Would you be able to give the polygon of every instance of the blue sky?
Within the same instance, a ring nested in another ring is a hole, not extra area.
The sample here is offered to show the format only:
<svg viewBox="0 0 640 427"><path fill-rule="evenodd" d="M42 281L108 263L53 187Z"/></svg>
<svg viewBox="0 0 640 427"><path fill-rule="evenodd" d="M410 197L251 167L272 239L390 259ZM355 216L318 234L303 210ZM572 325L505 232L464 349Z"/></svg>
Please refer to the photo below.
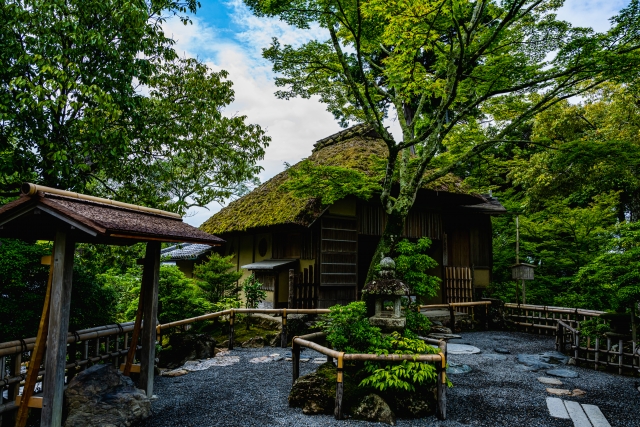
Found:
<svg viewBox="0 0 640 427"><path fill-rule="evenodd" d="M236 95L234 103L225 110L226 115L246 115L248 122L261 125L273 139L268 148L264 160L260 163L264 170L259 177L263 182L284 169L284 162L293 164L309 155L315 141L340 130L336 122L317 99L296 99L287 101L276 99L273 94L275 90L270 64L260 57L262 48L267 47L274 36L284 44L298 45L312 38L324 39L326 35L318 28L304 31L293 28L276 19L256 18L240 0L217 1L213 0L201 0L202 6L192 18L193 24L185 26L176 19L169 19L164 26L165 32L176 40L176 49L180 55L197 58L205 62L214 70L226 69L229 73L229 79L233 82ZM609 18L627 4L629 0L567 0L558 13L559 17L577 26L589 26L598 31L605 31L609 26ZM192 208L185 218L186 222L198 226L222 207L215 203L205 208ZM389 124L392 129L399 127L391 120Z"/></svg>

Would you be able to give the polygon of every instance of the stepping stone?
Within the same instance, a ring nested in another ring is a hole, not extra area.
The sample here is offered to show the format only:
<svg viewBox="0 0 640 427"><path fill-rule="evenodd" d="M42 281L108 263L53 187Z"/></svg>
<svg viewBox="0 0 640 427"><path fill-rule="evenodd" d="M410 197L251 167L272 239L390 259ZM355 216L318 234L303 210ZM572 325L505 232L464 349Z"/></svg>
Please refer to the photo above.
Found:
<svg viewBox="0 0 640 427"><path fill-rule="evenodd" d="M605 417L600 410L598 406L592 405L581 405L584 411L593 425L593 427L612 427L608 422Z"/></svg>
<svg viewBox="0 0 640 427"><path fill-rule="evenodd" d="M546 390L548 393L560 396L568 396L572 395L572 392L569 390L565 389L547 388Z"/></svg>
<svg viewBox="0 0 640 427"><path fill-rule="evenodd" d="M308 358L300 358L300 362L307 362L311 359Z"/></svg>
<svg viewBox="0 0 640 427"><path fill-rule="evenodd" d="M578 378L579 374L577 372L565 369L553 369L555 370L551 370L547 371L547 374L552 376L564 378Z"/></svg>
<svg viewBox="0 0 640 427"><path fill-rule="evenodd" d="M564 403L561 399L554 397L547 397L546 400L547 406L549 410L550 415L555 418L570 419L570 417L565 407Z"/></svg>
<svg viewBox="0 0 640 427"><path fill-rule="evenodd" d="M496 348L495 351L496 353L503 354L510 354L510 351L508 349L500 348Z"/></svg>
<svg viewBox="0 0 640 427"><path fill-rule="evenodd" d="M313 361L313 363L318 364L322 364L328 361L327 360L326 358L315 358Z"/></svg>
<svg viewBox="0 0 640 427"><path fill-rule="evenodd" d="M541 383L548 385L554 385L559 386L563 385L562 381L559 380L555 378L539 377L536 379Z"/></svg>
<svg viewBox="0 0 640 427"><path fill-rule="evenodd" d="M464 374L468 373L472 371L472 368L467 365L460 365L452 363L449 363L449 367L446 369L446 373L455 375L458 374Z"/></svg>
<svg viewBox="0 0 640 427"><path fill-rule="evenodd" d="M523 354L519 354L517 357L517 362L530 368L529 370L534 370L536 371L542 369L551 369L555 367L554 365L540 359L539 355Z"/></svg>
<svg viewBox="0 0 640 427"><path fill-rule="evenodd" d="M454 354L463 355L476 354L482 351L478 348L470 345L458 344L447 344L447 350L448 354Z"/></svg>
<svg viewBox="0 0 640 427"><path fill-rule="evenodd" d="M454 334L436 333L432 333L428 334L428 337L434 339L442 339L446 340L453 339L460 339L463 337L462 336Z"/></svg>
<svg viewBox="0 0 640 427"><path fill-rule="evenodd" d="M482 357L488 359L488 360L499 361L504 361L507 359L506 356L499 354L483 354Z"/></svg>
<svg viewBox="0 0 640 427"><path fill-rule="evenodd" d="M572 392L572 396L576 397L580 397L581 396L586 395L586 392L580 389L574 389Z"/></svg>
<svg viewBox="0 0 640 427"><path fill-rule="evenodd" d="M571 401L564 401L565 406L570 417L574 424L574 427L592 427L592 425L579 402Z"/></svg>

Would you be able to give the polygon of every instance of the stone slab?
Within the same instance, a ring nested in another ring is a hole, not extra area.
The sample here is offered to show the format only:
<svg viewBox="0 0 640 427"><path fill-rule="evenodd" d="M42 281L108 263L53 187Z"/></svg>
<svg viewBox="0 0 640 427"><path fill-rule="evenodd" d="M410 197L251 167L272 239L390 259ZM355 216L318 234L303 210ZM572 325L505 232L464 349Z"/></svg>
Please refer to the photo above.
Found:
<svg viewBox="0 0 640 427"><path fill-rule="evenodd" d="M472 371L472 368L467 365L461 365L453 363L449 363L449 367L446 369L446 373L451 375L464 374L468 373Z"/></svg>
<svg viewBox="0 0 640 427"><path fill-rule="evenodd" d="M496 361L504 361L508 358L504 355L500 354L483 354L482 357L489 360Z"/></svg>
<svg viewBox="0 0 640 427"><path fill-rule="evenodd" d="M510 354L510 351L508 349L502 348L496 348L495 351L496 353L503 354Z"/></svg>
<svg viewBox="0 0 640 427"><path fill-rule="evenodd" d="M549 375L557 377L566 378L577 378L580 376L577 372L566 369L553 369L555 370L550 370L546 372Z"/></svg>
<svg viewBox="0 0 640 427"><path fill-rule="evenodd" d="M547 388L546 390L548 393L560 396L569 396L573 393L569 390L565 389Z"/></svg>
<svg viewBox="0 0 640 427"><path fill-rule="evenodd" d="M571 401L564 401L567 411L570 417L574 424L574 427L593 427L582 407L579 402Z"/></svg>
<svg viewBox="0 0 640 427"><path fill-rule="evenodd" d="M476 354L481 352L481 350L475 346L459 344L447 344L447 353L450 354L465 355L472 354Z"/></svg>
<svg viewBox="0 0 640 427"><path fill-rule="evenodd" d="M554 385L559 386L563 385L562 381L556 378L540 377L538 377L537 380L541 383L548 385Z"/></svg>
<svg viewBox="0 0 640 427"><path fill-rule="evenodd" d="M546 400L547 406L549 410L550 415L555 418L566 419L571 419L565 407L564 402L560 398L554 397L547 397Z"/></svg>
<svg viewBox="0 0 640 427"><path fill-rule="evenodd" d="M592 405L583 404L582 407L584 411L593 425L593 427L611 427L611 426L601 411L598 406Z"/></svg>

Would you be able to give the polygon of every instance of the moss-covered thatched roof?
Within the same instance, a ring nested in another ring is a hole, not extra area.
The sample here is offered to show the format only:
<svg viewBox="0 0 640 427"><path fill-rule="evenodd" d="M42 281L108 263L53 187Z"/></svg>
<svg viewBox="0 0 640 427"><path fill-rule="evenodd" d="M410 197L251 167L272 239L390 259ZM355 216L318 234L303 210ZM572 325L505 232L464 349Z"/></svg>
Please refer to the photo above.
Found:
<svg viewBox="0 0 640 427"><path fill-rule="evenodd" d="M201 225L203 231L214 234L219 234L275 225L292 224L308 226L323 213L326 208L316 198L302 198L294 195L292 191L285 191L280 188L289 178L289 170L300 167L299 163L278 174L248 194L232 202ZM357 125L316 142L312 155L308 159L319 165L348 167L369 174L373 174L373 164L375 157L385 159L389 151L381 138L366 125ZM461 194L469 194L459 178L448 175L424 187L430 190Z"/></svg>

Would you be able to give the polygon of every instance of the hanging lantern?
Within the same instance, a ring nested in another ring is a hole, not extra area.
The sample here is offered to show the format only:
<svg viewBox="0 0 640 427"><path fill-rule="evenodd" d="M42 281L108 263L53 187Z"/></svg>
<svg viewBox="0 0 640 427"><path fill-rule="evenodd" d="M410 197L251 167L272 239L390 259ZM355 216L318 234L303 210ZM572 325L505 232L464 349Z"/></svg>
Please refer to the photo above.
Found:
<svg viewBox="0 0 640 427"><path fill-rule="evenodd" d="M521 280L534 280L534 270L535 266L531 264L523 263L518 263L511 266L512 272L512 279Z"/></svg>

